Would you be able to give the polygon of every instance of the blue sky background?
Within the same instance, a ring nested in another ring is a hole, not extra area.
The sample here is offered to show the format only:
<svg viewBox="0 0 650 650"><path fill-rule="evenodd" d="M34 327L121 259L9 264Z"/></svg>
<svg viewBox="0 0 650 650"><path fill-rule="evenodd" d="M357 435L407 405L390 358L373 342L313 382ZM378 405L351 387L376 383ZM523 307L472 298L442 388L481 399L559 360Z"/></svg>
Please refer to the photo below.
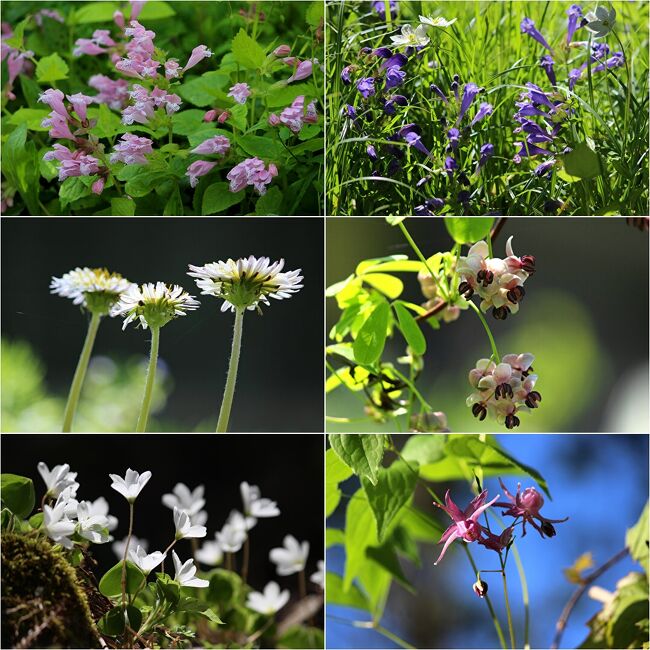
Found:
<svg viewBox="0 0 650 650"><path fill-rule="evenodd" d="M504 448L519 460L536 468L547 480L553 500L546 499L542 513L549 518L571 517L566 523L556 525L557 537L543 539L532 528L518 545L528 580L531 606L531 647L549 647L560 612L576 587L564 578L562 569L570 566L583 552L592 551L596 568L624 547L625 529L636 522L648 497L648 437L644 435L510 435L497 436ZM392 586L382 625L417 647L450 648L487 648L500 646L485 604L472 593L471 586L475 579L459 543L454 543L438 568L432 566L440 549L431 545L419 545L423 563L420 569L402 560L406 575L416 587L417 595L412 595L398 585ZM328 607L327 644L328 648L389 648L398 646L375 632L357 629L336 619L367 620L368 615L360 611L342 607ZM585 595L573 612L562 641L562 647L577 647L587 635L586 621L600 609L600 605ZM520 587L514 559L510 558L508 564L508 581L518 643L523 643L523 610ZM641 569L631 560L626 558L595 583L607 589L613 589L617 581L631 571ZM483 575L490 584L490 595L505 629L505 612L499 575ZM489 569L498 567L495 554L475 545L471 548L480 569ZM334 546L327 554L328 570L343 573L344 550ZM455 500L463 506L472 497L468 486L459 482L451 485ZM328 526L343 528L344 503L328 521ZM491 498L501 492L496 478L484 482ZM427 510L430 499L419 493L417 500L418 506ZM504 480L511 491L516 490L516 476ZM521 477L522 488L535 484L529 479Z"/></svg>

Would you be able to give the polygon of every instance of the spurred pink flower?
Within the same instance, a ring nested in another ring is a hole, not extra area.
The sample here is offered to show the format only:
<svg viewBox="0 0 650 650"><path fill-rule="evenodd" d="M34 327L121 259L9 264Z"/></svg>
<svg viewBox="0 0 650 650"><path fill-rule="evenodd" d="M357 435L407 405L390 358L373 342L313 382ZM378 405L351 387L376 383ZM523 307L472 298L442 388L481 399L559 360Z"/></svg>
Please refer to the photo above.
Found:
<svg viewBox="0 0 650 650"><path fill-rule="evenodd" d="M284 109L279 116L275 114L269 115L268 121L271 126L276 126L280 124L285 124L293 133L299 133L304 123L315 123L319 120L316 110L315 102L312 100L305 110L305 96L299 95L294 100L290 106Z"/></svg>
<svg viewBox="0 0 650 650"><path fill-rule="evenodd" d="M192 150L191 153L206 154L214 154L223 155L227 154L230 148L230 140L225 136L221 135L217 135L204 141Z"/></svg>
<svg viewBox="0 0 650 650"><path fill-rule="evenodd" d="M199 178L209 173L217 163L216 161L212 162L199 160L191 164L187 169L186 174L189 178L191 187L196 187L199 181Z"/></svg>
<svg viewBox="0 0 650 650"><path fill-rule="evenodd" d="M129 76L144 78L155 78L157 75L157 70L161 63L152 59L155 48L153 41L155 36L155 32L148 30L135 20L131 20L130 26L124 30L124 34L131 39L126 46L127 56L119 60L115 65L118 70Z"/></svg>
<svg viewBox="0 0 650 650"><path fill-rule="evenodd" d="M232 192L237 192L243 189L248 185L252 185L260 195L266 194L267 186L278 173L277 167L272 163L270 163L267 170L263 161L255 157L247 159L238 164L227 174L227 178L230 182L229 190Z"/></svg>
<svg viewBox="0 0 650 650"><path fill-rule="evenodd" d="M245 104L248 97L252 94L249 85L246 83L237 83L229 89L227 96L232 97L234 101L240 104Z"/></svg>
<svg viewBox="0 0 650 650"><path fill-rule="evenodd" d="M128 164L149 164L144 154L149 154L153 152L151 139L144 137L140 137L130 133L122 135L120 141L114 147L114 151L110 157L110 163L121 162Z"/></svg>
<svg viewBox="0 0 650 650"><path fill-rule="evenodd" d="M318 122L318 115L316 107L316 102L312 101L307 106L304 118L304 122L313 124Z"/></svg>
<svg viewBox="0 0 650 650"><path fill-rule="evenodd" d="M212 56L212 52L204 45L199 45L193 49L189 59L182 71L186 71L196 65L205 58L208 58Z"/></svg>

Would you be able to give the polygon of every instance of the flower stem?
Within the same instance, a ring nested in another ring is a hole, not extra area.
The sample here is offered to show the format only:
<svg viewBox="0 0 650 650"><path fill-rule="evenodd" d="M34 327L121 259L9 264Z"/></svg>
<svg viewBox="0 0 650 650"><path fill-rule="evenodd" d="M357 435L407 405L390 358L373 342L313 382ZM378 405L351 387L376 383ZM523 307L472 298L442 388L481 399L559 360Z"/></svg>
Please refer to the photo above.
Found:
<svg viewBox="0 0 650 650"><path fill-rule="evenodd" d="M134 504L130 500L129 505L129 530L125 546L121 576L122 598L122 608L126 608L126 592L127 570L127 562L128 552L132 535L134 512Z"/></svg>
<svg viewBox="0 0 650 650"><path fill-rule="evenodd" d="M242 570L241 574L242 580L245 584L247 581L249 564L250 550L250 545L249 538L248 535L244 543L243 551Z"/></svg>
<svg viewBox="0 0 650 650"><path fill-rule="evenodd" d="M157 363L159 346L159 337L160 331L159 327L151 327L151 335L152 333L150 358L147 373L145 388L142 404L136 427L136 432L145 432L146 430L151 403Z"/></svg>
<svg viewBox="0 0 650 650"><path fill-rule="evenodd" d="M307 594L306 583L305 572L303 568L299 573L298 577L299 579L299 596L301 600L305 598Z"/></svg>
<svg viewBox="0 0 650 650"><path fill-rule="evenodd" d="M239 362L243 327L244 309L236 309L235 314L231 354L226 384L219 415L216 432L227 432L231 409L235 390L237 373Z"/></svg>
<svg viewBox="0 0 650 650"><path fill-rule="evenodd" d="M504 597L506 609L508 624L511 646L513 650L517 647L515 641L515 637L511 611L508 594L506 573L505 568L502 563L502 570L501 572L503 581L504 593Z"/></svg>
<svg viewBox="0 0 650 650"><path fill-rule="evenodd" d="M167 554L173 547L178 540L174 539L163 552L163 555L166 557ZM165 574L165 570L164 568L165 564L165 560L163 557L163 560L161 564L161 572Z"/></svg>
<svg viewBox="0 0 650 650"><path fill-rule="evenodd" d="M373 628L380 634L391 640L399 646L399 647L407 649L412 649L416 647L399 637L393 633L389 630L380 625L377 625Z"/></svg>
<svg viewBox="0 0 650 650"><path fill-rule="evenodd" d="M91 355L100 322L102 316L97 312L93 312L90 321L87 334L77 366L71 386L64 414L62 433L71 432L72 425Z"/></svg>
<svg viewBox="0 0 650 650"><path fill-rule="evenodd" d="M472 300L468 300L467 302L477 315L483 325L489 340L493 355L495 363L500 363L500 357L497 349L496 344L488 324L480 310Z"/></svg>

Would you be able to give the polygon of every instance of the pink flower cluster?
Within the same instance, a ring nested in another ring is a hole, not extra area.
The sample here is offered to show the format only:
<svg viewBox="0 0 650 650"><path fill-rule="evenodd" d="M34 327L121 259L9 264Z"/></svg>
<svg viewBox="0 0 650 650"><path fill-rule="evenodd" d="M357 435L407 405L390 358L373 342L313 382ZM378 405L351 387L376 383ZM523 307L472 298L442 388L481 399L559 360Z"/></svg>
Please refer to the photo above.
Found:
<svg viewBox="0 0 650 650"><path fill-rule="evenodd" d="M317 123L318 119L318 115L315 101L310 102L305 110L305 97L301 94L293 101L291 105L283 110L279 116L275 114L269 114L268 123L272 126L276 126L283 124L289 128L293 133L299 133L304 123Z"/></svg>
<svg viewBox="0 0 650 650"><path fill-rule="evenodd" d="M78 39L75 43L75 47L72 54L77 57L84 55L96 56L107 53L109 48L116 45L115 41L111 38L109 30L95 30L91 39Z"/></svg>
<svg viewBox="0 0 650 650"><path fill-rule="evenodd" d="M227 174L227 178L230 182L229 190L232 192L237 192L243 189L248 185L252 185L259 195L264 195L267 190L267 186L278 173L277 167L272 163L270 163L267 170L263 161L255 157L244 160L238 164Z"/></svg>
<svg viewBox="0 0 650 650"><path fill-rule="evenodd" d="M47 127L51 127L49 133L50 137L74 140L76 139L70 128L71 125L74 129L88 126L87 113L87 106L94 101L94 98L79 93L66 96L68 100L72 105L72 109L76 114L78 119L73 118L69 113L63 101L64 95L62 91L55 89L48 89L39 96L38 101L47 104L52 110L47 118L42 121L42 126Z"/></svg>
<svg viewBox="0 0 650 650"><path fill-rule="evenodd" d="M145 158L145 154L149 154L153 152L151 139L144 137L139 137L133 134L128 133L121 136L121 141L114 146L114 153L110 154L110 163L122 162L126 164L148 164L148 160Z"/></svg>
<svg viewBox="0 0 650 650"><path fill-rule="evenodd" d="M228 152L230 148L230 141L226 136L218 135L204 141L191 151L195 153L207 155L214 154L221 156L225 156ZM187 169L186 174L189 178L191 187L196 187L199 181L199 178L209 173L218 161L205 161L199 160L191 164Z"/></svg>
<svg viewBox="0 0 650 650"><path fill-rule="evenodd" d="M179 110L181 103L181 98L175 94L169 94L166 90L156 87L149 93L146 88L136 83L128 94L135 101L135 105L130 105L125 108L122 113L122 123L128 125L137 122L141 124L147 124L149 120L153 116L155 108L160 108L164 107L167 114L171 114Z"/></svg>
<svg viewBox="0 0 650 650"><path fill-rule="evenodd" d="M246 103L247 98L251 95L251 91L249 85L246 83L237 83L229 89L227 96L232 97L235 102L242 105Z"/></svg>
<svg viewBox="0 0 650 650"><path fill-rule="evenodd" d="M5 43L5 40L13 36L13 32L9 24L3 22L1 26L2 31L0 60L7 62L8 76L7 95L10 100L14 100L15 96L13 92L13 84L18 75L34 68L29 58L34 56L34 52L30 51L21 52L11 47Z"/></svg>
<svg viewBox="0 0 650 650"><path fill-rule="evenodd" d="M470 248L467 257L459 257L457 269L461 279L458 292L468 300L476 292L482 299L480 307L483 312L493 309L493 316L502 321L511 313L516 313L525 294L523 286L527 278L535 272L535 257L531 255L515 256L512 247L512 236L506 243L506 259L490 258L488 244L484 241L477 242Z"/></svg>
<svg viewBox="0 0 650 650"><path fill-rule="evenodd" d="M126 75L141 78L155 78L161 63L152 59L154 52L154 47L153 40L155 36L155 32L146 29L139 23L135 20L131 20L130 26L124 30L124 34L131 39L126 45L126 57L122 58L117 62L115 67Z"/></svg>
<svg viewBox="0 0 650 650"><path fill-rule="evenodd" d="M128 82L122 79L113 80L104 75L98 74L91 77L88 81L89 86L99 91L99 94L94 97L94 102L107 104L111 109L120 110L127 104L129 99Z"/></svg>
<svg viewBox="0 0 650 650"><path fill-rule="evenodd" d="M72 151L65 146L55 142L53 151L49 151L44 154L43 160L48 161L57 160L61 163L58 169L58 180L62 181L71 176L87 176L95 174L99 172L99 159L85 153L81 150Z"/></svg>
<svg viewBox="0 0 650 650"><path fill-rule="evenodd" d="M517 427L520 423L518 412L537 408L542 400L541 394L534 390L538 377L533 371L532 364L535 357L529 353L505 355L500 363L496 364L489 359L480 359L469 374L469 382L474 390L466 400L467 406L471 407L473 415L483 421L488 414L509 429Z"/></svg>

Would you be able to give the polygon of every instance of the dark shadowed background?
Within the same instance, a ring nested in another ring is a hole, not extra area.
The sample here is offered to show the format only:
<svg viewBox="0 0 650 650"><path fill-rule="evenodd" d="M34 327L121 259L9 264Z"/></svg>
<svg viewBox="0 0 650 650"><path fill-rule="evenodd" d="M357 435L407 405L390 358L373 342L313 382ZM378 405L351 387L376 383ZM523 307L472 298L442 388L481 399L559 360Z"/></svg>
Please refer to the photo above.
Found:
<svg viewBox="0 0 650 650"><path fill-rule="evenodd" d="M230 424L230 431L322 431L323 411L322 338L323 316L323 224L321 219L258 218L236 219L129 219L8 219L2 221L2 333L5 340L27 342L40 363L5 346L3 357L3 430L59 431L64 404L87 329L87 318L72 301L49 293L50 276L60 276L77 266L106 267L138 283L161 281L179 284L201 300L201 308L169 323L161 332L159 387L166 386L167 402L163 400L148 429L173 431L214 430L226 377L232 334L233 314L220 312L221 299L201 295L192 278L186 275L188 264L202 265L209 262L252 255L286 259L285 271L302 268L305 288L288 300L275 301L259 315L255 312L246 312L237 388ZM130 325L122 332L122 318L105 318L101 324L94 349L96 360L93 378L86 387L99 403L113 398L123 364L147 362L150 334ZM144 370L137 366L111 409L138 409L145 380ZM83 419L83 408L90 408L82 393L78 423L100 420L92 430L132 430L136 420L131 416L122 424L118 414L103 412L103 417ZM31 363L46 389L24 394L34 376L23 377ZM49 417L21 418L21 414L41 402Z"/></svg>
<svg viewBox="0 0 650 650"><path fill-rule="evenodd" d="M251 532L251 557L249 583L258 590L271 580L275 580L283 587L297 593L297 576L279 577L268 557L269 550L281 545L285 535L291 534L300 541L310 541L310 551L306 569L307 578L316 571L316 563L323 558L323 455L324 441L322 435L191 435L187 434L143 435L15 435L2 435L2 472L27 476L34 481L38 504L44 492L44 484L37 470L38 461L43 461L51 468L56 464L69 463L80 484L78 499L93 500L103 495L110 505L110 513L119 519L118 528L112 533L118 541L128 534L128 504L124 498L110 487L109 472L124 476L128 467L141 472L151 470L152 477L135 502L134 535L149 540L149 551L162 550L170 543L174 533L172 511L161 503L162 494L170 493L178 481L193 489L200 484L205 485L208 539L214 539L215 530L220 530L232 509L242 509L239 487L242 481L259 485L262 496L277 501L281 516L261 520ZM118 561L109 544L92 546L93 555L99 562L98 572L105 571ZM191 555L190 540L178 542L176 550L183 561ZM317 588L310 582L310 591Z"/></svg>

